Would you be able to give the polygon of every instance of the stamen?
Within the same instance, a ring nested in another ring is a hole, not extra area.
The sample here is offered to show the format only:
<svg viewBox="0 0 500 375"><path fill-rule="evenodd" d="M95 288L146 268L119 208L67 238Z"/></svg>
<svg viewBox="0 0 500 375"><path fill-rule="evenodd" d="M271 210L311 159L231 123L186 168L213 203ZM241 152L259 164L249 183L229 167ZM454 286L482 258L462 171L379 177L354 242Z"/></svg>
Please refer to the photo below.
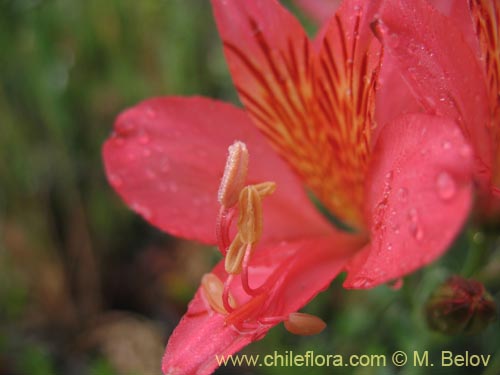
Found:
<svg viewBox="0 0 500 375"><path fill-rule="evenodd" d="M221 205L217 219L216 224L216 236L218 247L221 252L223 256L225 256L230 245L229 232L231 225L233 217L234 219L235 208L227 208Z"/></svg>
<svg viewBox="0 0 500 375"><path fill-rule="evenodd" d="M234 312L234 304L231 303L231 296L229 292L229 289L233 279L233 275L231 273L226 280L226 281L223 286L222 299L223 305L226 311L230 313Z"/></svg>
<svg viewBox="0 0 500 375"><path fill-rule="evenodd" d="M226 303L223 301L223 297L224 285L220 279L216 275L212 273L208 273L203 276L201 283L202 289L204 296L211 308L217 312L225 315L236 307L236 303L233 297L228 293L227 298L226 296L227 304L231 310L229 310L225 307Z"/></svg>
<svg viewBox="0 0 500 375"><path fill-rule="evenodd" d="M269 195L273 194L276 189L276 183L272 182L265 182L257 184L253 185L253 186L257 191L261 199Z"/></svg>
<svg viewBox="0 0 500 375"><path fill-rule="evenodd" d="M248 244L244 255L242 267L242 271L241 278L242 286L246 293L250 295L256 295L261 293L262 291L262 286L255 289L250 286L249 283L249 277L248 273L250 258L252 251L252 245Z"/></svg>
<svg viewBox="0 0 500 375"><path fill-rule="evenodd" d="M314 335L319 333L325 329L326 324L323 320L318 317L308 314L304 313L294 312L289 315L288 319L284 323L285 328L290 332L294 334L303 336L308 335Z"/></svg>
<svg viewBox="0 0 500 375"><path fill-rule="evenodd" d="M245 143L236 140L228 149L229 154L227 159L225 168L218 193L218 202L224 207L228 208L232 207L237 203L239 195L245 183L248 167L248 151Z"/></svg>
<svg viewBox="0 0 500 375"><path fill-rule="evenodd" d="M230 274L241 274L243 259L245 254L245 250L248 244L245 244L241 241L240 234L237 234L230 246L227 252L225 259L225 270Z"/></svg>
<svg viewBox="0 0 500 375"><path fill-rule="evenodd" d="M239 231L242 242L246 244L253 244L258 242L262 234L263 219L262 210L262 201L256 188L252 185L244 187L239 196L239 208L240 212L237 226Z"/></svg>
<svg viewBox="0 0 500 375"><path fill-rule="evenodd" d="M253 315L256 315L258 311L264 307L266 299L269 298L267 294L263 293L263 294L258 295L251 299L246 303L235 310L227 316L225 322L230 325L234 325L239 322L243 322Z"/></svg>

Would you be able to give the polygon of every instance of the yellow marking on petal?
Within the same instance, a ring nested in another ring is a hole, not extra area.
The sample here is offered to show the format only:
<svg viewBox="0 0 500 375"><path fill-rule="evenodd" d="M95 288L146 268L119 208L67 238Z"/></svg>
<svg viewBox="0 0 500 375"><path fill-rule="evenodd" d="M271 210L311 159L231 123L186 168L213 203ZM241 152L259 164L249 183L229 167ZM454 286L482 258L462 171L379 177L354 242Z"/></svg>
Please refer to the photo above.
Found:
<svg viewBox="0 0 500 375"><path fill-rule="evenodd" d="M318 317L308 314L304 313L294 312L289 315L288 319L284 323L285 328L290 332L294 334L303 336L314 335L319 333L323 331L326 326L326 324L323 320Z"/></svg>
<svg viewBox="0 0 500 375"><path fill-rule="evenodd" d="M205 298L213 310L221 314L227 315L227 312L223 305L222 296L224 288L224 284L216 275L212 273L208 273L203 276L201 281L202 291ZM230 306L234 308L236 307L236 303L233 297L229 294L229 302Z"/></svg>
<svg viewBox="0 0 500 375"><path fill-rule="evenodd" d="M241 241L246 244L253 244L259 241L262 234L263 221L262 204L261 198L257 190L253 185L247 186L241 191L238 204L239 210L239 217L237 225Z"/></svg>
<svg viewBox="0 0 500 375"><path fill-rule="evenodd" d="M351 22L336 16L332 22L331 29L318 56L313 56L308 39L289 39L279 50L268 41L264 31L259 28L257 19L251 21L256 24L254 37L267 64L263 64L238 46L227 41L223 42L227 52L246 71L245 85L240 84L236 87L244 105L261 131L322 203L339 218L354 227L361 228L365 226L362 207L364 200L364 181L370 156L371 128L374 124L374 104L376 77L378 64L371 58L365 46L357 49L357 45L362 9Z"/></svg>
<svg viewBox="0 0 500 375"><path fill-rule="evenodd" d="M481 51L481 58L486 74L486 82L489 93L489 103L491 111L491 121L490 125L492 129L496 154L494 163L494 183L498 188L500 185L500 5L498 1L486 0L473 0L469 2L474 22L476 33L478 37Z"/></svg>
<svg viewBox="0 0 500 375"><path fill-rule="evenodd" d="M224 172L220 185L218 193L218 200L221 205L227 208L234 206L237 203L239 195L245 183L248 167L248 158L249 156L246 144L240 141L235 141L228 149L228 155Z"/></svg>

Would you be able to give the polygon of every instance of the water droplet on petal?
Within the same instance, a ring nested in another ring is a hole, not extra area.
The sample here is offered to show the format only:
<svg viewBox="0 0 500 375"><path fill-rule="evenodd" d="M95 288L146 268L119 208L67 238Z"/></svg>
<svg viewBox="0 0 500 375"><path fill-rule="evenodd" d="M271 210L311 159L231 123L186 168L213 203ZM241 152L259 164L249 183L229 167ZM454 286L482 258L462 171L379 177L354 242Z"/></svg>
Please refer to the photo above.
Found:
<svg viewBox="0 0 500 375"><path fill-rule="evenodd" d="M145 111L147 116L151 118L156 118L157 116L157 112L152 107L148 106Z"/></svg>
<svg viewBox="0 0 500 375"><path fill-rule="evenodd" d="M446 140L446 142L445 140L442 144L442 146L444 150L448 150L451 149L451 144L450 142Z"/></svg>
<svg viewBox="0 0 500 375"><path fill-rule="evenodd" d="M152 218L152 214L151 210L147 207L135 202L133 204L132 202L131 208L139 214L143 216L146 220L150 220Z"/></svg>
<svg viewBox="0 0 500 375"><path fill-rule="evenodd" d="M360 289L368 287L372 282L369 279L365 278L358 278L352 283L352 287L356 289Z"/></svg>
<svg viewBox="0 0 500 375"><path fill-rule="evenodd" d="M388 287L394 290L400 290L403 285L403 279L401 278L394 280L390 282L386 285L390 286Z"/></svg>
<svg viewBox="0 0 500 375"><path fill-rule="evenodd" d="M416 209L415 208L411 208L408 212L408 219L413 223L417 223L418 219L418 214Z"/></svg>
<svg viewBox="0 0 500 375"><path fill-rule="evenodd" d="M393 48L397 48L399 44L400 40L399 36L396 34L391 34L388 40L388 42L389 46Z"/></svg>
<svg viewBox="0 0 500 375"><path fill-rule="evenodd" d="M120 137L115 133L114 136L114 143L118 146L123 146L125 144L125 140L124 139Z"/></svg>
<svg viewBox="0 0 500 375"><path fill-rule="evenodd" d="M388 251L390 251L394 248L393 247L392 243L388 243L386 248L387 248Z"/></svg>
<svg viewBox="0 0 500 375"><path fill-rule="evenodd" d="M448 200L454 197L456 193L457 189L456 184L453 178L449 173L445 172L441 172L437 177L436 182L436 186L438 194L443 200Z"/></svg>
<svg viewBox="0 0 500 375"><path fill-rule="evenodd" d="M170 171L170 168L171 170L169 159L166 157L162 157L159 163L159 168L162 173L166 173Z"/></svg>
<svg viewBox="0 0 500 375"><path fill-rule="evenodd" d="M172 193L176 193L178 191L178 187L176 183L172 181L172 182L169 183L169 189Z"/></svg>
<svg viewBox="0 0 500 375"><path fill-rule="evenodd" d="M134 122L125 120L124 121L120 121L116 124L114 129L116 133L120 136L127 136L134 132L136 129L136 125Z"/></svg>
<svg viewBox="0 0 500 375"><path fill-rule="evenodd" d="M465 158L470 158L472 153L471 147L467 145L463 145L460 150L460 155Z"/></svg>
<svg viewBox="0 0 500 375"><path fill-rule="evenodd" d="M401 202L406 202L408 198L408 190L406 188L402 187L398 189L398 196Z"/></svg>
<svg viewBox="0 0 500 375"><path fill-rule="evenodd" d="M414 222L411 222L413 223L410 223L410 232L413 237L418 241L421 241L423 238L424 234L422 229L418 223Z"/></svg>
<svg viewBox="0 0 500 375"><path fill-rule="evenodd" d="M147 157L151 156L151 150L147 149L146 149L143 150L143 154L146 158Z"/></svg>
<svg viewBox="0 0 500 375"><path fill-rule="evenodd" d="M143 144L144 145L149 143L150 141L150 140L149 136L145 133L141 135L138 139L139 143Z"/></svg>
<svg viewBox="0 0 500 375"><path fill-rule="evenodd" d="M121 177L117 175L111 174L113 175L109 175L109 180L110 184L116 188L120 187L123 185L123 181Z"/></svg>

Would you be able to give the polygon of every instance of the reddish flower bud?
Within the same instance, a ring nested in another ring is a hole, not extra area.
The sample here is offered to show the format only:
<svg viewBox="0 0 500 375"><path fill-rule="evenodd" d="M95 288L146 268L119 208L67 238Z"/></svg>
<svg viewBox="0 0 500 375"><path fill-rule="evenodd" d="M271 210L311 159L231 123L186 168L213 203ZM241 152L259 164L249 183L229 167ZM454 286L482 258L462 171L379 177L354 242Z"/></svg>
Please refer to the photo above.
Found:
<svg viewBox="0 0 500 375"><path fill-rule="evenodd" d="M426 307L426 314L428 325L434 330L450 335L462 333L469 334L474 334L478 333L487 327L490 323L496 319L497 312L495 303L492 297L478 281L465 279L458 276L452 276L445 282L435 290L427 302Z"/></svg>

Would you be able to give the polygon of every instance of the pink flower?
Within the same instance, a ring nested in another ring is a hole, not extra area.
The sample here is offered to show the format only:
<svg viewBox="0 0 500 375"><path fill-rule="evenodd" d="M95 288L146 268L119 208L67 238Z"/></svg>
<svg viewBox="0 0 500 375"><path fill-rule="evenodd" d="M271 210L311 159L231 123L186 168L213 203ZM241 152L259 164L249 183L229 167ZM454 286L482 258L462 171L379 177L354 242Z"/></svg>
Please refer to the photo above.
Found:
<svg viewBox="0 0 500 375"><path fill-rule="evenodd" d="M410 2L391 0L386 3L381 13L382 19L380 31L387 53L393 57L413 92L427 112L450 117L456 120L467 140L474 150L474 172L479 190L478 209L487 216L496 215L500 212L500 102L499 98L500 86L500 4L496 1L486 0L454 1L444 0L435 3L436 9L424 0L418 0Z"/></svg>
<svg viewBox="0 0 500 375"><path fill-rule="evenodd" d="M341 272L348 271L345 288L369 288L401 277L440 257L460 229L471 205L470 154L460 131L452 120L421 114L408 114L395 119L390 107L401 101L389 93L375 97L382 48L368 28L379 2L345 1L317 38L311 43L297 20L274 0L212 0L214 12L232 77L245 110L210 99L173 97L149 99L121 114L103 151L108 180L128 205L152 224L174 235L218 246L225 259L206 275L188 310L170 338L163 361L165 374L208 374L217 366L216 355L228 355L263 337L270 328L282 321L291 332L302 334L316 333L325 326L318 318L296 313ZM344 233L325 220L303 190L307 188L326 209L354 229ZM391 119L386 125L381 119Z"/></svg>

